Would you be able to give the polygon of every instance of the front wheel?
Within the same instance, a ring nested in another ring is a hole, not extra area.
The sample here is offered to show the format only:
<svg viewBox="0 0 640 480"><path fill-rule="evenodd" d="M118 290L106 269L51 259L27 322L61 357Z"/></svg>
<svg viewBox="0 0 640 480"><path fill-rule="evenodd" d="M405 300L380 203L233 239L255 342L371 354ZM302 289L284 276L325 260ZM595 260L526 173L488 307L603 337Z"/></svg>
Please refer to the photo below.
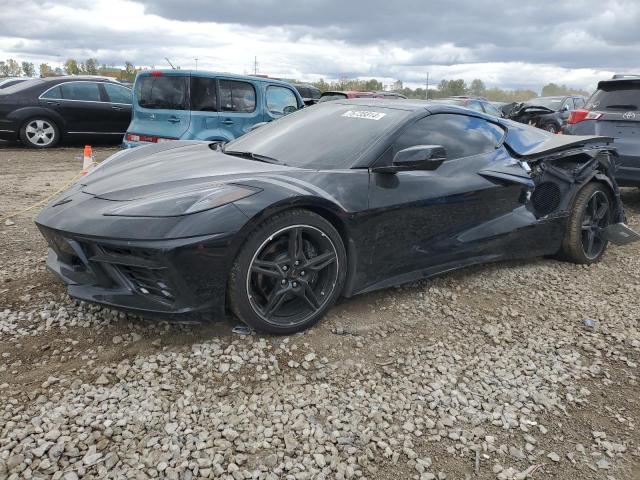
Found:
<svg viewBox="0 0 640 480"><path fill-rule="evenodd" d="M573 204L570 214L566 232L562 247L562 252L567 260L581 264L591 264L599 261L604 253L608 244L605 232L606 228L611 222L612 210L612 203L610 195L606 188L602 184L594 182L588 184L579 191Z"/></svg>
<svg viewBox="0 0 640 480"><path fill-rule="evenodd" d="M50 148L55 146L60 140L60 131L55 122L45 118L33 118L24 123L20 131L20 138L23 144L26 146L34 148Z"/></svg>
<svg viewBox="0 0 640 480"><path fill-rule="evenodd" d="M551 133L558 133L559 130L556 125L551 123L552 124L547 124L542 127L545 130Z"/></svg>
<svg viewBox="0 0 640 480"><path fill-rule="evenodd" d="M305 210L291 210L276 215L267 220L253 232L243 246L234 263L229 280L228 294L231 310L241 321L258 330L278 334L294 333L306 329L318 322L339 297L345 281L347 264L345 248L340 235L330 222L315 213Z"/></svg>

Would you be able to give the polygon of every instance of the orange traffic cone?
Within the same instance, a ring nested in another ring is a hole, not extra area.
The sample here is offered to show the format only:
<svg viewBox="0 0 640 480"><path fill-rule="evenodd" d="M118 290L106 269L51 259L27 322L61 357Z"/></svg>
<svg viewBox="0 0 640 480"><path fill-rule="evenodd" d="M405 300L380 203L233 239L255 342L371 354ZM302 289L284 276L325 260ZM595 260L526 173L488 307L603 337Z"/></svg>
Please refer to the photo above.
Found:
<svg viewBox="0 0 640 480"><path fill-rule="evenodd" d="M93 166L93 160L92 149L91 145L85 145L84 149L83 160L83 164L82 175L86 175Z"/></svg>

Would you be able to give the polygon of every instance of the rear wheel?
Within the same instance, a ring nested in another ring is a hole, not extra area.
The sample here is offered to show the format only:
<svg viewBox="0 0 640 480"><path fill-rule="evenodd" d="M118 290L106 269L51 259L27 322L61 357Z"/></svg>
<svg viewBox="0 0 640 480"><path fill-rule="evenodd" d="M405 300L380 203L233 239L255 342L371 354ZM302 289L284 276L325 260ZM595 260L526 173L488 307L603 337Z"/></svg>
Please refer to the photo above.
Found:
<svg viewBox="0 0 640 480"><path fill-rule="evenodd" d="M610 195L606 188L602 184L594 182L586 185L577 195L570 214L566 233L562 248L562 252L567 260L581 264L591 264L599 261L604 253L608 244L605 233L606 227L610 224L611 218L612 203Z"/></svg>
<svg viewBox="0 0 640 480"><path fill-rule="evenodd" d="M293 333L308 328L316 323L336 301L342 290L346 274L346 254L340 235L329 222L317 214L304 210L292 210L274 216L263 223L247 240L236 259L230 276L228 293L231 310L243 322L258 330L279 334Z"/></svg>
<svg viewBox="0 0 640 480"><path fill-rule="evenodd" d="M20 131L20 138L23 144L26 146L34 148L49 148L53 147L59 142L60 136L60 130L54 122L46 118L35 117L29 120L24 123Z"/></svg>
<svg viewBox="0 0 640 480"><path fill-rule="evenodd" d="M556 125L552 123L551 124L547 124L542 127L545 130L551 133L556 133L559 131Z"/></svg>

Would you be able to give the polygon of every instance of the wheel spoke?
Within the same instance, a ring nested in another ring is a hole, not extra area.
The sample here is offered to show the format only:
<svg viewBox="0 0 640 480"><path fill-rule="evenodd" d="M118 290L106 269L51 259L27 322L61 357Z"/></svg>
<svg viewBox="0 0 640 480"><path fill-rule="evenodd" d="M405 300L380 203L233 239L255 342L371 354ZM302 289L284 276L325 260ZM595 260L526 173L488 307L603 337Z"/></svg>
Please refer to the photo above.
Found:
<svg viewBox="0 0 640 480"><path fill-rule="evenodd" d="M286 297L286 290L277 288L273 291L269 297L267 304L264 308L263 313L265 317L269 318L276 313L279 308L281 307L283 302Z"/></svg>
<svg viewBox="0 0 640 480"><path fill-rule="evenodd" d="M266 276L278 278L282 277L282 274L278 265L276 262L255 259L251 267L251 272L261 274Z"/></svg>
<svg viewBox="0 0 640 480"><path fill-rule="evenodd" d="M38 129L42 129L44 128L43 125L44 122L41 120L36 120L36 126Z"/></svg>
<svg viewBox="0 0 640 480"><path fill-rule="evenodd" d="M302 229L298 227L299 228L294 228L289 232L288 243L288 252L290 261L294 261L301 258L302 256L303 239L302 238Z"/></svg>
<svg viewBox="0 0 640 480"><path fill-rule="evenodd" d="M317 272L322 270L332 263L336 260L336 255L332 252L326 252L310 259L305 263L305 268Z"/></svg>
<svg viewBox="0 0 640 480"><path fill-rule="evenodd" d="M587 255L591 255L591 253L593 249L595 237L595 233L591 230L587 233L587 244L585 247L585 253L587 253Z"/></svg>
<svg viewBox="0 0 640 480"><path fill-rule="evenodd" d="M306 282L302 282L303 289L300 296L302 297L313 311L317 310L320 306L320 302L317 297L311 286Z"/></svg>
<svg viewBox="0 0 640 480"><path fill-rule="evenodd" d="M598 208L595 214L594 219L597 220L602 220L605 216L608 210L608 205L603 203Z"/></svg>
<svg viewBox="0 0 640 480"><path fill-rule="evenodd" d="M34 134L36 132L36 128L32 125L34 124L30 124L26 127L25 131L29 134Z"/></svg>

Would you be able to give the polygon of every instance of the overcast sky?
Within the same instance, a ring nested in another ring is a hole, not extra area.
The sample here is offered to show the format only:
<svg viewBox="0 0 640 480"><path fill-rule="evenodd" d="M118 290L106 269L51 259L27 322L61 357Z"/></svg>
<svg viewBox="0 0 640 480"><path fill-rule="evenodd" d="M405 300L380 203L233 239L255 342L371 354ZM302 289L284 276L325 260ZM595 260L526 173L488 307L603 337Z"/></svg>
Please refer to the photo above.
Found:
<svg viewBox="0 0 640 480"><path fill-rule="evenodd" d="M398 78L413 87L424 83L428 71L432 83L445 78L483 79L490 86L539 89L550 81L592 90L597 80L617 72L640 72L640 1L636 0L384 0L212 0L0 0L0 59L11 58L58 65L68 58L84 59L95 56L102 63L121 65L127 60L137 65L167 67L164 56L183 68L193 68L198 57L198 68L243 73L253 73L253 60L257 56L259 73L310 81L343 77L377 78L387 84Z"/></svg>

